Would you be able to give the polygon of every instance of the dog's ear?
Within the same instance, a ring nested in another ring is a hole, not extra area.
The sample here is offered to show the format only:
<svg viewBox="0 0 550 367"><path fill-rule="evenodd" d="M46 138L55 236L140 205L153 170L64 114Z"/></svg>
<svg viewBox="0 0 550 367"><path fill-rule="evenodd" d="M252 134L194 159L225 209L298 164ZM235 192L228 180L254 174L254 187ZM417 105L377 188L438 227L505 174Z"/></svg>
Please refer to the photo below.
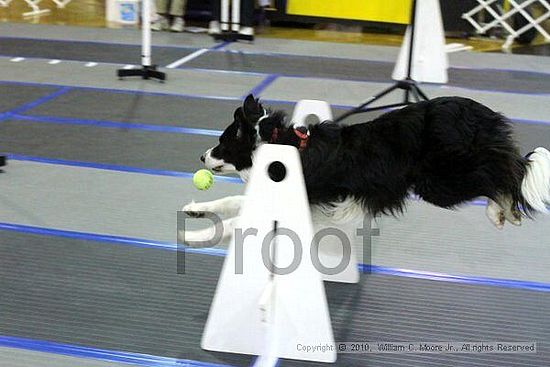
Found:
<svg viewBox="0 0 550 367"><path fill-rule="evenodd" d="M234 121L241 123L246 121L246 118L242 107L240 107L236 109L234 113Z"/></svg>
<svg viewBox="0 0 550 367"><path fill-rule="evenodd" d="M236 133L237 138L241 138L242 137L244 132L249 130L252 128L251 124L246 117L243 110L243 107L240 107L235 110L234 115L234 120L237 124L237 135Z"/></svg>
<svg viewBox="0 0 550 367"><path fill-rule="evenodd" d="M259 118L263 116L264 112L263 108L259 102L259 100L254 98L253 94L249 94L246 98L243 104L243 108L244 114L248 121L255 124Z"/></svg>

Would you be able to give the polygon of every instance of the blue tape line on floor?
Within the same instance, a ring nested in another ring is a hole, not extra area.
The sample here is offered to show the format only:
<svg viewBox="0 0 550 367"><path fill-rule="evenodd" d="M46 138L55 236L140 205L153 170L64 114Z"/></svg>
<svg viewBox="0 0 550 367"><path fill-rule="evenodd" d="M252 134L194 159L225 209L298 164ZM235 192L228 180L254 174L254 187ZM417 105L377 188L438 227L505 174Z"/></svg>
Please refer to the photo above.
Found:
<svg viewBox="0 0 550 367"><path fill-rule="evenodd" d="M60 84L28 82L10 81L0 80L0 84L10 85L31 86L62 87L67 87L76 90L87 90L104 92L148 96L160 96L184 98L195 99L220 100L225 101L234 101L236 102L235 106L237 107L239 102L242 102L243 96L234 97L206 95L176 94L157 92L149 92L120 89L95 87L73 86L69 86ZM513 122L521 124L542 125L550 125L550 121L516 118L509 116L509 117ZM267 104L271 103L288 104L293 105L298 101L265 98L261 101ZM333 104L330 106L334 109L339 109L346 110L355 107L354 105ZM1 119L4 114L0 114L0 119Z"/></svg>
<svg viewBox="0 0 550 367"><path fill-rule="evenodd" d="M178 366L201 367L229 367L231 366L218 364L189 360L143 354L138 353L109 350L88 347L54 342L17 337L0 335L0 347L12 348L69 356L79 358L94 359L118 363L123 363L147 367L174 367Z"/></svg>
<svg viewBox="0 0 550 367"><path fill-rule="evenodd" d="M137 123L132 123L112 121L70 118L61 117L29 115L9 114L7 118L11 118L17 120L23 120L46 123L68 125L81 125L105 128L111 128L132 129L146 131L170 133L207 136L212 136L219 137L224 131L219 130L195 128L163 125L156 125Z"/></svg>
<svg viewBox="0 0 550 367"><path fill-rule="evenodd" d="M448 274L424 271L391 268L382 266L363 264L358 264L359 270L363 273L368 273L438 281L476 285L495 286L545 292L550 292L550 284L536 282L505 279L490 278ZM54 236L84 240L142 247L170 250L174 251L178 249L178 245L164 242L133 238L99 234L54 229L17 224L0 222L0 230L41 235ZM185 247L185 252L189 253L219 256L224 256L228 253L225 249L213 248L191 248ZM180 250L184 247L180 246Z"/></svg>
<svg viewBox="0 0 550 367"><path fill-rule="evenodd" d="M50 101L72 90L72 87L63 86L56 91L30 102L26 103L11 110L4 112L7 114L19 114L27 111L40 105Z"/></svg>
<svg viewBox="0 0 550 367"><path fill-rule="evenodd" d="M0 222L0 230L39 235L58 237L107 243L125 245L174 251L179 250L187 253L220 256L226 256L226 250L217 248L192 248L173 243L128 237L100 234L82 232L32 226L10 223L4 223Z"/></svg>
<svg viewBox="0 0 550 367"><path fill-rule="evenodd" d="M373 265L360 264L359 267L362 272L412 278L457 283L473 285L498 286L500 287L547 292L550 292L550 284L535 282L506 279L453 275L441 273L422 271L403 269L396 269Z"/></svg>
<svg viewBox="0 0 550 367"><path fill-rule="evenodd" d="M251 89L247 95L251 94L256 97L257 97L269 86L280 76L277 74L270 74L272 75L268 75L265 79L252 89ZM246 95L242 97L245 99Z"/></svg>
<svg viewBox="0 0 550 367"><path fill-rule="evenodd" d="M220 51L227 46L231 44L232 43L228 41L224 41L214 46L210 47L210 50L220 50Z"/></svg>
<svg viewBox="0 0 550 367"><path fill-rule="evenodd" d="M150 169L117 165L91 162L76 161L72 161L60 159L37 157L17 154L6 153L9 160L26 161L47 164L62 165L75 167L90 168L123 172L135 173L152 175L176 177L189 178L193 178L193 173L175 171ZM216 181L218 181L242 184L242 179L236 177L222 176L214 176Z"/></svg>

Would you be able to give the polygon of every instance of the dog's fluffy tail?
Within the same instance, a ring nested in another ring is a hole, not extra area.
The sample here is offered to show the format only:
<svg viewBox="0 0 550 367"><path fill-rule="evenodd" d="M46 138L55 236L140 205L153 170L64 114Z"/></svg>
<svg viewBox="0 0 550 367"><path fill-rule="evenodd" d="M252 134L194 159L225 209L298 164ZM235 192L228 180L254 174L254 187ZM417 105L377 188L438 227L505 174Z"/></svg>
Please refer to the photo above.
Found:
<svg viewBox="0 0 550 367"><path fill-rule="evenodd" d="M526 203L531 207L533 211L544 213L549 213L550 199L550 151L544 148L540 147L528 156L529 162L525 176L523 180L521 189L522 195Z"/></svg>

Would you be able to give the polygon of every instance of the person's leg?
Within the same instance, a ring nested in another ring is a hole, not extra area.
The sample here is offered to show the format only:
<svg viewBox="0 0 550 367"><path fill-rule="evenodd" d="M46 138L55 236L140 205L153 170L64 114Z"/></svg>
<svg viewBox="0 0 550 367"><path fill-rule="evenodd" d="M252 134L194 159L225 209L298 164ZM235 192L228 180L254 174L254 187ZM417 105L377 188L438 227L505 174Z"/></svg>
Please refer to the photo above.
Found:
<svg viewBox="0 0 550 367"><path fill-rule="evenodd" d="M253 27L254 25L254 18L255 0L240 0L241 4L241 18L240 20L241 26L249 27Z"/></svg>
<svg viewBox="0 0 550 367"><path fill-rule="evenodd" d="M174 17L183 17L185 12L186 2L186 0L171 0L170 3L169 10L169 14Z"/></svg>
<svg viewBox="0 0 550 367"><path fill-rule="evenodd" d="M168 17L169 7L170 0L156 0L155 2L157 10L158 17L151 25L151 30L155 31L159 31L168 29L169 25Z"/></svg>
<svg viewBox="0 0 550 367"><path fill-rule="evenodd" d="M212 20L214 20L219 21L221 16L221 0L212 0L211 6L212 16Z"/></svg>
<svg viewBox="0 0 550 367"><path fill-rule="evenodd" d="M247 35L254 35L254 20L255 0L241 0L241 17L240 21L241 27L239 33Z"/></svg>
<svg viewBox="0 0 550 367"><path fill-rule="evenodd" d="M174 32L182 32L185 27L185 23L183 18L185 11L186 4L186 0L171 0L170 5L170 10L169 12L173 19L172 24L170 30Z"/></svg>
<svg viewBox="0 0 550 367"><path fill-rule="evenodd" d="M211 7L212 14L212 18L209 24L209 29L208 33L211 34L219 34L221 31L220 25L221 11L221 0L212 0Z"/></svg>
<svg viewBox="0 0 550 367"><path fill-rule="evenodd" d="M270 7L271 5L271 0L258 0L259 11L258 18L258 31L264 30L263 29L263 28L269 25L269 21L267 18L266 9Z"/></svg>
<svg viewBox="0 0 550 367"><path fill-rule="evenodd" d="M170 0L155 0L155 3L158 15L159 14L166 15L170 12L169 11Z"/></svg>

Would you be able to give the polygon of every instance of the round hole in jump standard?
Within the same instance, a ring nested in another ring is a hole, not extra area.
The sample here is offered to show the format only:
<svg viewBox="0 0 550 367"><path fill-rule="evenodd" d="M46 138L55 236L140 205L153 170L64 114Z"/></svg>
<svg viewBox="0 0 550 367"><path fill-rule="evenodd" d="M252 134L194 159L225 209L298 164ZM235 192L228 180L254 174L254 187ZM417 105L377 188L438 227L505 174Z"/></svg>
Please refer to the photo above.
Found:
<svg viewBox="0 0 550 367"><path fill-rule="evenodd" d="M273 161L275 162L270 163L267 169L268 174L271 180L275 182L280 182L284 180L286 176L287 172L285 165L282 162L278 161Z"/></svg>

